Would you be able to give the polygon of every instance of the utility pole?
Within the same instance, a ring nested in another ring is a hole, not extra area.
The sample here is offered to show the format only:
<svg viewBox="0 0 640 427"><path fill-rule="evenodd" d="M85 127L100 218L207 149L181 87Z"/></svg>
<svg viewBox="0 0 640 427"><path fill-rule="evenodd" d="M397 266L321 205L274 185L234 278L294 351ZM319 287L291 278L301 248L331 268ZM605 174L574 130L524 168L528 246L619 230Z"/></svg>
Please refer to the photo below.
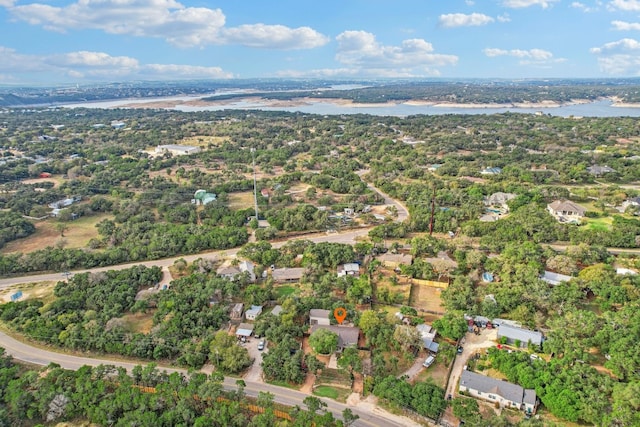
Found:
<svg viewBox="0 0 640 427"><path fill-rule="evenodd" d="M253 175L254 187L254 195L255 215L256 221L259 221L258 212L257 191L257 180L256 176L255 155L255 148L251 148L250 150L252 154Z"/></svg>
<svg viewBox="0 0 640 427"><path fill-rule="evenodd" d="M433 188L433 193L431 203L431 213L429 225L429 236L432 236L434 226L435 214L435 207L436 191L435 184Z"/></svg>

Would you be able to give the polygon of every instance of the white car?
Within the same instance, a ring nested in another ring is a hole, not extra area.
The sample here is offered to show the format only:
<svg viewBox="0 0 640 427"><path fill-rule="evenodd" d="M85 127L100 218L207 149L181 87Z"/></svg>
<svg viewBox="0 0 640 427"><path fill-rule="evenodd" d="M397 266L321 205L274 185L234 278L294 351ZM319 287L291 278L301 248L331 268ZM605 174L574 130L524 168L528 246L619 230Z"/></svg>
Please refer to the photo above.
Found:
<svg viewBox="0 0 640 427"><path fill-rule="evenodd" d="M265 342L266 341L262 340L258 343L257 349L260 351L264 350L265 346Z"/></svg>
<svg viewBox="0 0 640 427"><path fill-rule="evenodd" d="M426 368L430 367L433 362L435 361L435 357L431 355L429 356L428 356L426 360L423 362L423 366Z"/></svg>

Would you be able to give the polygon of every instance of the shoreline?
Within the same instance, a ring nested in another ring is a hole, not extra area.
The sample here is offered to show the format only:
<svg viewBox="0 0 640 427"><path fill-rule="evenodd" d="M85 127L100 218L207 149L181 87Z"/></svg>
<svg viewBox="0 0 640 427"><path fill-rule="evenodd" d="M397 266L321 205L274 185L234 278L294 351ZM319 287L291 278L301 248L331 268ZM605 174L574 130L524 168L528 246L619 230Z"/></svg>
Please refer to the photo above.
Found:
<svg viewBox="0 0 640 427"><path fill-rule="evenodd" d="M400 106L417 107L424 107L438 109L485 110L489 111L502 109L517 110L555 109L568 106L589 104L601 101L610 101L610 107L640 109L640 103L622 102L619 98L613 97L594 100L576 99L565 102L546 100L538 102L482 103L471 103L441 102L417 99L402 101L388 101L384 103L364 103L342 98L320 98L306 97L287 100L277 100L259 97L248 94L237 98L221 100L204 100L205 96L189 98L161 99L131 99L120 102L110 102L111 105L102 108L160 109L178 109L182 107L193 108L219 107L231 109L291 108L309 106L321 104L349 109L370 109Z"/></svg>
<svg viewBox="0 0 640 427"><path fill-rule="evenodd" d="M298 98L290 100L276 100L248 95L236 98L217 101L205 101L201 98L190 100L152 100L146 101L142 99L125 103L116 108L175 108L179 106L197 107L220 106L227 106L231 108L238 108L238 103L255 104L256 108L264 107L271 108L276 108L280 107L287 108L321 103L334 105L347 108L368 108L391 107L398 105L414 106L418 107L422 106L440 108L481 109L538 109L557 108L574 105L587 104L597 101L582 99L573 100L566 102L560 102L548 100L537 102L489 103L470 103L440 102L424 100L390 101L383 103L364 103L342 98ZM633 108L640 108L640 103L624 103L615 98L606 98L612 100L612 107ZM239 108L246 108L245 105Z"/></svg>

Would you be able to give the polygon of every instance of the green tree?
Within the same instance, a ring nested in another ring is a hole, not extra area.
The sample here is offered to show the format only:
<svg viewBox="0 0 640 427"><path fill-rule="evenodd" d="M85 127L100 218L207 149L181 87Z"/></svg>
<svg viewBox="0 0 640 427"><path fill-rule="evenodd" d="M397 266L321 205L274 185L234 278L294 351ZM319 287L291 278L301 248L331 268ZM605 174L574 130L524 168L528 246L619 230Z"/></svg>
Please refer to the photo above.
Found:
<svg viewBox="0 0 640 427"><path fill-rule="evenodd" d="M312 333L309 338L309 344L317 353L322 354L328 354L332 353L337 349L338 339L338 335L335 333L327 329L318 329Z"/></svg>

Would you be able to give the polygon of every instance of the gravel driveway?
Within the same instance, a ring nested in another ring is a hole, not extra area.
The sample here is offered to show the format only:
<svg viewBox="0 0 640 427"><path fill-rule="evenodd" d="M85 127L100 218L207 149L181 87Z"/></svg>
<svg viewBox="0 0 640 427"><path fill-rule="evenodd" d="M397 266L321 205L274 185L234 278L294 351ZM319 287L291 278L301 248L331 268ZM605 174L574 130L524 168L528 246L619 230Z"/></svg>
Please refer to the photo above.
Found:
<svg viewBox="0 0 640 427"><path fill-rule="evenodd" d="M263 339L259 339L252 337L247 343L243 344L247 348L249 355L254 361L252 365L247 372L244 377L245 381L258 382L263 383L261 362L262 364L262 353L267 350L260 351L257 349L258 343Z"/></svg>

